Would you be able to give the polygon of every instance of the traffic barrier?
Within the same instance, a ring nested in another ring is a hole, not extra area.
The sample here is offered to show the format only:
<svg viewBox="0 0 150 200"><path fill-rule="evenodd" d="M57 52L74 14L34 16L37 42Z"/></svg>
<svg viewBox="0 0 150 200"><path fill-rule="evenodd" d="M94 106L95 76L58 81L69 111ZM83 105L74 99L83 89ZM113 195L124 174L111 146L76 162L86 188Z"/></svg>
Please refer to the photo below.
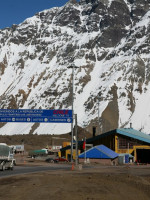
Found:
<svg viewBox="0 0 150 200"><path fill-rule="evenodd" d="M73 172L74 168L74 163L72 163L71 171L72 170Z"/></svg>

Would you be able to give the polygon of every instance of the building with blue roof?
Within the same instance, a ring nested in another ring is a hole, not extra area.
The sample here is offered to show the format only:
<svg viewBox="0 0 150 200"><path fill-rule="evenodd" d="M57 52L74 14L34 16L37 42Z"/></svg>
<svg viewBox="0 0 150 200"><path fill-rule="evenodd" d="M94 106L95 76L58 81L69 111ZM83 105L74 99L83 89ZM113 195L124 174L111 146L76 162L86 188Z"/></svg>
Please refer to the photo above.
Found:
<svg viewBox="0 0 150 200"><path fill-rule="evenodd" d="M91 148L85 152L81 153L79 156L79 162L83 162L86 159L90 159L90 162L96 162L106 164L117 164L118 162L117 157L118 159L118 154L110 149L104 145L97 145L99 146L95 146Z"/></svg>
<svg viewBox="0 0 150 200"><path fill-rule="evenodd" d="M102 144L119 154L131 154L133 157L134 155L134 161L136 161L142 163L150 163L150 135L148 135L144 133L139 131L132 128L119 128L96 136L91 137L86 140L86 144L94 147ZM81 153L84 151L83 148L83 141L79 141L78 144L79 149ZM66 156L66 154L65 153L67 149L70 149L70 145L66 147L61 149L61 151L62 155Z"/></svg>
<svg viewBox="0 0 150 200"><path fill-rule="evenodd" d="M96 145L102 144L106 146L112 150L119 154L123 153L127 153L133 155L135 161L143 163L150 163L150 135L143 133L132 128L119 128L96 136L91 138L88 138L86 142L88 143L86 144L93 144L93 146L98 146Z"/></svg>

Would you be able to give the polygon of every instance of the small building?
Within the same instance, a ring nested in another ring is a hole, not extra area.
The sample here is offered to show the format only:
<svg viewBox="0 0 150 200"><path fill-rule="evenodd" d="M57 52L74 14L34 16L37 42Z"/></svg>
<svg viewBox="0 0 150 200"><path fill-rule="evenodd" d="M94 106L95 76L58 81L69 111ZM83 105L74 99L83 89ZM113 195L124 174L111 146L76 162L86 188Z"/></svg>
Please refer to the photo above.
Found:
<svg viewBox="0 0 150 200"><path fill-rule="evenodd" d="M11 146L13 149L14 153L18 154L22 153L23 154L25 150L24 148L24 144L20 145L11 145Z"/></svg>
<svg viewBox="0 0 150 200"><path fill-rule="evenodd" d="M63 148L60 149L59 155L60 157L64 157L69 161L71 161L71 142L64 142L63 144ZM75 161L76 158L76 153L75 144L75 140L73 144L73 149L72 156ZM78 155L79 155L81 151L79 149L78 151Z"/></svg>
<svg viewBox="0 0 150 200"><path fill-rule="evenodd" d="M90 147L93 146L101 145L102 144L119 154L131 154L134 158L131 159L134 161L140 163L150 163L150 135L141 132L132 128L118 128L120 129L115 129L111 131L86 139L86 146L90 145ZM72 147L69 145L59 150L61 151L61 155L66 157L67 159L70 155L70 151L66 152ZM83 150L84 152L83 146L83 142L85 141L79 141L78 144L78 148L82 154ZM74 150L75 149L75 145L73 145Z"/></svg>
<svg viewBox="0 0 150 200"><path fill-rule="evenodd" d="M130 155L134 156L134 161L136 161L142 163L150 163L150 135L143 133L132 128L119 128L96 136L91 138L88 138L86 141L87 144L93 144L93 146L98 146L96 145L102 144L106 146L112 150L119 154L123 153L128 154L132 154Z"/></svg>
<svg viewBox="0 0 150 200"><path fill-rule="evenodd" d="M121 154L119 154L118 159L118 164L121 165L131 163L135 162L134 161L134 156L130 155L132 154L123 153Z"/></svg>
<svg viewBox="0 0 150 200"><path fill-rule="evenodd" d="M79 155L79 163L84 162L88 159L91 164L91 162L104 164L111 165L117 165L118 163L118 154L107 147L103 145L97 145L99 146L95 146L88 150L84 152Z"/></svg>

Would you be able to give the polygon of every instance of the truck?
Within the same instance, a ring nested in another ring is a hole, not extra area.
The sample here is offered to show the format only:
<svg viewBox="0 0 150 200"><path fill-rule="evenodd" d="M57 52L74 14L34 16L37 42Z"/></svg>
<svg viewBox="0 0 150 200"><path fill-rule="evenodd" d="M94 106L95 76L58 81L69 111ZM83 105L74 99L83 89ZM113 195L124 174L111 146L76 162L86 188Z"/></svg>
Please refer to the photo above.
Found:
<svg viewBox="0 0 150 200"><path fill-rule="evenodd" d="M14 156L13 149L13 148L8 146L8 145L4 143L0 143L0 170L3 171L6 169L13 170L14 164L15 164L15 160L13 154Z"/></svg>
<svg viewBox="0 0 150 200"><path fill-rule="evenodd" d="M38 150L33 150L29 151L29 156L33 158L37 157L38 156L44 156L48 154L48 150L46 149L40 149Z"/></svg>

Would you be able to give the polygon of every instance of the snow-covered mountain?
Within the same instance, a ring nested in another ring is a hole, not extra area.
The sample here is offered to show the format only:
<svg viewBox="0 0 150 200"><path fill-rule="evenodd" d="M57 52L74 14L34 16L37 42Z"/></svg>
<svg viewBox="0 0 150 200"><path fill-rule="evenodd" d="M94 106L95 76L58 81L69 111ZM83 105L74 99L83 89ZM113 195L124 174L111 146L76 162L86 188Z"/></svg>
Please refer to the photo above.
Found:
<svg viewBox="0 0 150 200"><path fill-rule="evenodd" d="M21 24L0 30L0 108L25 109L71 109L72 95L72 69L68 67L73 64L77 67L74 71L74 111L78 117L78 125L82 126L86 125L90 130L93 125L98 125L98 132L103 132L120 127L129 127L131 122L134 129L143 131L148 134L150 131L150 35L150 0L81 0L78 2L71 0L62 7L45 10L26 20ZM58 134L65 133L70 131L70 124L44 124L18 123L9 123L5 124L1 124L0 134L25 134L29 133L46 134Z"/></svg>

